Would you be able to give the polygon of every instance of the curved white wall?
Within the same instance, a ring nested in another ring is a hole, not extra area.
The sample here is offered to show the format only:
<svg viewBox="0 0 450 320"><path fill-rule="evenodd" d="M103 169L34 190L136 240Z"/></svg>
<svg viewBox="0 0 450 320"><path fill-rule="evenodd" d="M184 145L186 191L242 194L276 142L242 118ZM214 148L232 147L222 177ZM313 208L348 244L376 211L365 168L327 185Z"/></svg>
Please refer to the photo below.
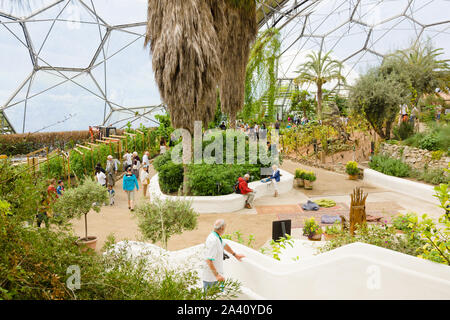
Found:
<svg viewBox="0 0 450 320"><path fill-rule="evenodd" d="M387 175L371 169L364 169L364 177L363 181L375 185L416 198L435 204L440 205L438 199L433 196L435 193L433 186L404 179Z"/></svg>
<svg viewBox="0 0 450 320"><path fill-rule="evenodd" d="M256 251L231 241L230 246L237 252L242 253L246 256L241 263L234 259L225 260L225 275L240 281L245 289L244 298L275 299L448 299L450 295L450 266L435 263L386 249L362 243L354 243L304 260L299 262L285 263L277 261Z"/></svg>
<svg viewBox="0 0 450 320"><path fill-rule="evenodd" d="M232 241L225 240L233 250L246 256L241 263L232 257L224 262L224 277L238 280L241 284L242 293L237 299L291 299L349 299L353 300L362 299L448 299L450 295L450 267L390 250L362 243L355 243L318 255L300 259L300 261L281 262L252 249ZM124 250L129 258L146 258L149 273L154 267L172 270L197 271L201 276L204 266L204 244L202 244L176 251L167 251L153 244L133 241L123 241L116 244L112 252ZM300 249L297 242L292 250ZM201 280L197 286L202 286Z"/></svg>
<svg viewBox="0 0 450 320"><path fill-rule="evenodd" d="M192 201L192 206L195 211L199 213L229 213L243 209L245 204L245 199L243 195L232 193L234 194L219 196L199 196L185 197L186 200ZM273 196L274 190L272 185L267 183L261 183L260 181L250 182L248 187L256 191L255 199L267 196ZM278 190L279 194L287 193L293 189L294 176L288 172L280 170L282 176L280 181L278 184ZM171 196L163 194L160 188L158 174L156 174L151 180L149 186L149 191L150 199L154 197L158 197L162 199L175 198L179 198L176 196Z"/></svg>

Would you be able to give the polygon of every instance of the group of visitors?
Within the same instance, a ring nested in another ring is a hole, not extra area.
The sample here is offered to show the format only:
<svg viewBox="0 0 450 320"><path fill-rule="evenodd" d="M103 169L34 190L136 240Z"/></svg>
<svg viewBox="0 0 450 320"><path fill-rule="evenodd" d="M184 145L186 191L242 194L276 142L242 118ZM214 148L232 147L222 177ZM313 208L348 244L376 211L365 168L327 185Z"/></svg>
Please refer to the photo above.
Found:
<svg viewBox="0 0 450 320"><path fill-rule="evenodd" d="M415 106L410 110L409 111L408 105L405 103L399 106L399 126L401 122L409 122L414 128L416 124L416 121L418 121L419 114L419 110L417 106Z"/></svg>
<svg viewBox="0 0 450 320"><path fill-rule="evenodd" d="M136 151L131 154L127 150L123 158L124 162L123 167L125 172L123 178L123 190L127 193L128 203L128 208L132 211L134 211L135 191L139 191L139 187L138 178L142 185L144 198L145 196L146 198L148 186L150 182L149 165L150 167L150 153L147 151L145 151L141 161L140 157Z"/></svg>
<svg viewBox="0 0 450 320"><path fill-rule="evenodd" d="M101 185L107 188L109 196L109 205L114 205L115 201L115 192L114 188L116 180L116 176L118 172L118 160L114 159L112 155L108 155L106 165L104 170L100 163L97 164L95 169L96 177L97 182Z"/></svg>

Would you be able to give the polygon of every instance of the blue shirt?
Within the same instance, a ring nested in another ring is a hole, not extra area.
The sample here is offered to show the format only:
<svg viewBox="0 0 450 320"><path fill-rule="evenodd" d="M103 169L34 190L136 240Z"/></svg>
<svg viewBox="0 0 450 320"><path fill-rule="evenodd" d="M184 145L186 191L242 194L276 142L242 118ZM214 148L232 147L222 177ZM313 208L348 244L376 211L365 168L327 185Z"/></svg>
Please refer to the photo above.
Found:
<svg viewBox="0 0 450 320"><path fill-rule="evenodd" d="M280 182L280 170L276 170L272 175L270 178L271 179L275 179L276 182Z"/></svg>
<svg viewBox="0 0 450 320"><path fill-rule="evenodd" d="M62 186L58 186L56 190L57 190L57 194L60 195L62 195L63 190L64 192L64 187Z"/></svg>
<svg viewBox="0 0 450 320"><path fill-rule="evenodd" d="M137 179L135 175L134 174L129 176L127 176L126 173L123 177L123 190L128 191L133 191L136 186L136 189L139 190L139 187Z"/></svg>

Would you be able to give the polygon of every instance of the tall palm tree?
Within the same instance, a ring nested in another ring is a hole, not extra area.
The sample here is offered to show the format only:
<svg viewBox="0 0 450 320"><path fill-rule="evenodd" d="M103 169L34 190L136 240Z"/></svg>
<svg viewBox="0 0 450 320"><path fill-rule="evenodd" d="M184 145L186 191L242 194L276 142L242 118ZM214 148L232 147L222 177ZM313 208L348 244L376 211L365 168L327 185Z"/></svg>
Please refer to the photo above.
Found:
<svg viewBox="0 0 450 320"><path fill-rule="evenodd" d="M146 41L150 46L155 77L162 99L169 108L174 127L188 129L192 134L194 121L200 120L206 123L214 118L216 106L216 88L220 91L222 111L229 114L232 119L243 106L245 77L245 71L250 51L250 44L255 39L257 30L256 17L256 5L254 0L148 0L148 15Z"/></svg>
<svg viewBox="0 0 450 320"><path fill-rule="evenodd" d="M391 61L398 63L400 70L407 75L411 92L411 103L416 106L421 98L427 94L435 94L437 88L446 93L449 93L450 81L450 59L439 59L443 53L443 49L434 49L430 40L424 43L414 42L407 50L398 50L392 54L387 56L386 60L392 59Z"/></svg>
<svg viewBox="0 0 450 320"><path fill-rule="evenodd" d="M342 63L336 60L334 60L330 57L331 51L324 53L320 50L318 53L314 52L311 53L306 56L306 61L300 66L298 71L299 75L295 80L296 85L297 84L311 83L317 85L317 114L320 120L322 118L323 87L323 85L334 80L345 82L345 78L342 74Z"/></svg>
<svg viewBox="0 0 450 320"><path fill-rule="evenodd" d="M250 44L256 37L257 28L256 19L256 5L254 0L148 0L148 13L145 45L150 44L153 69L162 100L168 106L173 126L177 128L186 128L192 135L195 121L202 121L205 127L214 117L216 109L216 91L219 87L222 111L229 114L233 126L236 113L243 107L244 101L245 71L250 51ZM192 155L183 154L185 175L184 192L189 194L187 179L187 164ZM188 148L186 138L182 143Z"/></svg>

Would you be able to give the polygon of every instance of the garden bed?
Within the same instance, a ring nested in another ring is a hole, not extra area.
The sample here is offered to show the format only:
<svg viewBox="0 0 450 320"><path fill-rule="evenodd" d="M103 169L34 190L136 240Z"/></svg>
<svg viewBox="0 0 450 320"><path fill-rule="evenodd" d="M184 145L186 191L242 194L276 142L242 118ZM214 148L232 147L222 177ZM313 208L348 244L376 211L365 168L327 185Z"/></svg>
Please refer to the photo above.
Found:
<svg viewBox="0 0 450 320"><path fill-rule="evenodd" d="M228 213L237 211L243 209L245 204L245 198L242 194L230 193L232 194L217 196L189 196L185 199L192 201L192 206L197 213ZM256 191L255 199L266 196L273 196L274 190L271 184L270 184L257 181L249 183L249 188L250 188ZM149 189L150 199L157 197L163 199L176 198L179 196L173 196L162 193L159 184L158 173L150 181ZM280 170L282 176L281 180L278 184L278 193L283 194L292 190L294 176L284 170Z"/></svg>

